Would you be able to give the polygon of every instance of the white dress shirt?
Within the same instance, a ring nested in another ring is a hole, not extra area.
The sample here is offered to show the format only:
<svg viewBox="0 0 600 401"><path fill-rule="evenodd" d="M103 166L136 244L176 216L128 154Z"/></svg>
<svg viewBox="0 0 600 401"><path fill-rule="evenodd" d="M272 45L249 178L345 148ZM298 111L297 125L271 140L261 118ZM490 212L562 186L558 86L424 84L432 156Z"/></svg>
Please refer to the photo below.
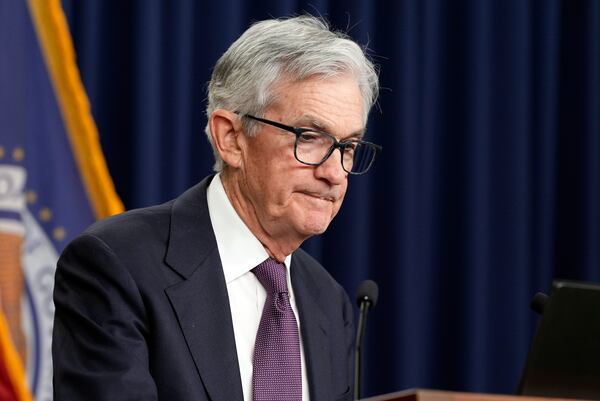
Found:
<svg viewBox="0 0 600 401"><path fill-rule="evenodd" d="M266 298L266 291L251 270L269 257L264 247L252 233L236 212L228 198L223 187L219 173L213 179L207 191L207 199L210 218L214 231L225 278L230 304L237 354L244 397L244 401L252 401L252 387L253 355L256 336ZM298 324L298 330L300 334L300 324L293 289L290 278L290 269L291 255L287 255L284 261L287 271L287 281L291 305ZM309 401L306 367L301 334L300 336L302 379L302 401Z"/></svg>

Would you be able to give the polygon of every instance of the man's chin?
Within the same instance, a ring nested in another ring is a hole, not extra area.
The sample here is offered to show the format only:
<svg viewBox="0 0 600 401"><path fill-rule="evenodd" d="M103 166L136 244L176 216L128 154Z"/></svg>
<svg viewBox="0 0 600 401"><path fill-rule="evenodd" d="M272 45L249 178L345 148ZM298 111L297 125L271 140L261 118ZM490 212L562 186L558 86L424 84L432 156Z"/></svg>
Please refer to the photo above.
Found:
<svg viewBox="0 0 600 401"><path fill-rule="evenodd" d="M327 230L335 214L332 203L330 201L325 203L320 203L318 208L313 204L308 205L304 204L298 204L293 210L294 215L290 216L296 231L306 237L322 234Z"/></svg>
<svg viewBox="0 0 600 401"><path fill-rule="evenodd" d="M311 236L323 234L327 229L331 221L330 219L316 218L318 219L312 218L313 219L308 219L303 222L301 230L305 235L309 237Z"/></svg>

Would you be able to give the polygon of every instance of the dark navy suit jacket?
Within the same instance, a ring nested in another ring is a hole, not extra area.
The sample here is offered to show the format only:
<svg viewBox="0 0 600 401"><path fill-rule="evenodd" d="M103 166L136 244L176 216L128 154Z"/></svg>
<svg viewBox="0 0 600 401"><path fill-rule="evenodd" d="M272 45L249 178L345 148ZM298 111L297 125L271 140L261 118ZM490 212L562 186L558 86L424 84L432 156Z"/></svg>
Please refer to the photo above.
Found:
<svg viewBox="0 0 600 401"><path fill-rule="evenodd" d="M136 400L191 401L241 401L243 397L227 290L219 255L207 208L206 193L209 177L174 200L162 205L132 211L106 219L92 226L65 249L58 263L54 294L56 310L53 337L53 356L55 401L95 400L110 401ZM346 293L318 263L301 249L292 254L291 279L297 303L312 401L352 400L353 383L353 312Z"/></svg>

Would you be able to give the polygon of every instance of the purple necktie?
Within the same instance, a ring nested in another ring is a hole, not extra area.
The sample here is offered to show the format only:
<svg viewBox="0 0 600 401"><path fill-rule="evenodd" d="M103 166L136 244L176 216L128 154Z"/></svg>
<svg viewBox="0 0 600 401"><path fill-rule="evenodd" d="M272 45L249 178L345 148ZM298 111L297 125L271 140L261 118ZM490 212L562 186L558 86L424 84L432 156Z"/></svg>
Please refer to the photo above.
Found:
<svg viewBox="0 0 600 401"><path fill-rule="evenodd" d="M269 258L252 270L267 292L267 296L256 338L253 363L253 401L302 401L301 361L298 328L294 314L290 304L286 278L286 269L284 265L274 260Z"/></svg>

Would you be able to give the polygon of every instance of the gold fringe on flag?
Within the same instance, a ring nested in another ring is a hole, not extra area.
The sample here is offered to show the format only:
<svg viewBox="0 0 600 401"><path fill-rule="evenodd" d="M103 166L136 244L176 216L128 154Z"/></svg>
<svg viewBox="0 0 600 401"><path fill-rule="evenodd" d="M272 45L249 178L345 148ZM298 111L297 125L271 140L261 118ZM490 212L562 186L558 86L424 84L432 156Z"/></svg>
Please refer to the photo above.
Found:
<svg viewBox="0 0 600 401"><path fill-rule="evenodd" d="M105 162L100 145L97 128L92 117L89 101L85 92L76 63L74 49L64 14L59 0L27 0L37 34L46 62L76 161L89 198L94 209L97 220L123 211L123 205L116 193Z"/></svg>

